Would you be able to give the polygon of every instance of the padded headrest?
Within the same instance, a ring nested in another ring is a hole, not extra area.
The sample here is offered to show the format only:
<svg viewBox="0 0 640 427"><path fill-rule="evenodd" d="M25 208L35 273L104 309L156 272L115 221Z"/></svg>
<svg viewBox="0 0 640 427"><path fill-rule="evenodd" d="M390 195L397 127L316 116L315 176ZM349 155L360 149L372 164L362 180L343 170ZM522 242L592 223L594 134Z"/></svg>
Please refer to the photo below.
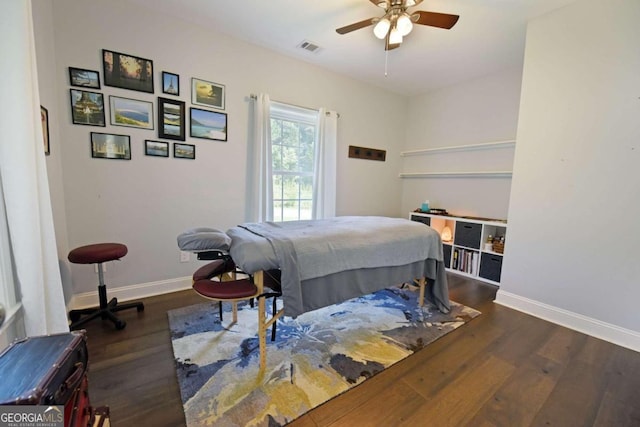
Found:
<svg viewBox="0 0 640 427"><path fill-rule="evenodd" d="M177 242L180 249L184 251L197 252L215 250L228 251L231 243L231 238L224 232L213 228L201 227L197 227L185 231L177 237Z"/></svg>

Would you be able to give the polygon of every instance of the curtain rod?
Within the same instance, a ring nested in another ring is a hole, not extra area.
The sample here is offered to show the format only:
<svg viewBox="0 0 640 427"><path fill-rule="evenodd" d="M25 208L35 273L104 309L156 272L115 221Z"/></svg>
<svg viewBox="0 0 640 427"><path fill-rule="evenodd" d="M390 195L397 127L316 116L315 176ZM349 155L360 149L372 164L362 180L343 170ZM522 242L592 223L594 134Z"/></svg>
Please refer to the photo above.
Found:
<svg viewBox="0 0 640 427"><path fill-rule="evenodd" d="M276 100L271 100L271 101L283 104L292 105L292 106L300 108L314 111L318 111L320 109L316 109L298 105L287 102L284 102ZM250 99L255 100L257 100L257 95L255 94L250 94ZM325 114L325 115L329 115L330 113L328 110ZM340 118L340 114L336 113L338 118Z"/></svg>

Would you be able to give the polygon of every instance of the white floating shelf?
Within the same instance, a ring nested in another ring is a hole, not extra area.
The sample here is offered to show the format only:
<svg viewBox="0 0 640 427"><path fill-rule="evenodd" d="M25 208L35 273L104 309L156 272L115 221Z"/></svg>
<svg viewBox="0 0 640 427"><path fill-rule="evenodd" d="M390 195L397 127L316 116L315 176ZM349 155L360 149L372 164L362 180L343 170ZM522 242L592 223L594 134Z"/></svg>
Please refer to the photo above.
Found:
<svg viewBox="0 0 640 427"><path fill-rule="evenodd" d="M445 178L468 177L473 178L477 177L492 178L507 178L512 176L512 171L473 171L469 172L437 172L415 173L400 173L399 178Z"/></svg>
<svg viewBox="0 0 640 427"><path fill-rule="evenodd" d="M515 145L516 141L514 140L507 140L503 141L499 141L484 143L464 145L443 147L432 148L407 151L401 152L401 156L404 157L408 156L425 155L453 151L467 151L487 149L498 148L502 148Z"/></svg>

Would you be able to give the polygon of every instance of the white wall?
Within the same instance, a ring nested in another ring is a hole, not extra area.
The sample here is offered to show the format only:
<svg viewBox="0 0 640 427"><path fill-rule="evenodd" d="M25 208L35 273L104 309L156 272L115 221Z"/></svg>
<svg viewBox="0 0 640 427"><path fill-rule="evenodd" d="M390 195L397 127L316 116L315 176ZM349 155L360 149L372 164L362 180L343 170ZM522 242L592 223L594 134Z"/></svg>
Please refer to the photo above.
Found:
<svg viewBox="0 0 640 427"><path fill-rule="evenodd" d="M483 143L515 139L516 134L522 70L515 67L494 74L411 98L406 122L407 136L403 151ZM429 199L431 207L445 208L452 214L498 218L503 219L507 218L511 178L459 178L416 178L402 179L402 209L405 214L417 208L423 200ZM402 172L455 172L512 170L514 147L486 150L458 151L402 158Z"/></svg>
<svg viewBox="0 0 640 427"><path fill-rule="evenodd" d="M509 211L509 231L498 301L640 350L640 317L637 310L640 297L640 265L638 261L640 229L640 52L637 47L640 36L640 3L636 0L583 0L530 22L528 29L514 171Z"/></svg>
<svg viewBox="0 0 640 427"><path fill-rule="evenodd" d="M152 283L190 276L198 263L178 263L177 235L186 228L197 226L213 226L224 230L244 220L249 94L266 92L275 100L317 108L323 106L339 112L338 183L337 214L370 214L400 216L399 152L404 136L406 99L217 33L119 0L56 0L53 4L53 33L43 36L53 38L55 70L56 105L52 107L59 122L59 136L52 144L52 156L60 156L63 185L55 194L57 205L64 198L67 235L60 231L58 238L67 240L69 248L95 242L116 241L127 244L130 253L121 261L107 264L106 280L111 293L117 287ZM187 143L196 144L196 161L143 156L144 139L157 139L157 123L154 131L113 126L99 127L72 125L69 102L68 66L99 70L102 78L101 52L103 48L152 59L154 63L155 95L103 86L101 90L108 105L108 96L112 95L154 102L162 95L159 82L161 70L180 74L180 98L190 106L190 78L195 77L226 84L226 110L229 126L227 143L187 138ZM131 135L132 161L91 159L89 135L92 131ZM92 267L71 265L74 292L95 292L97 280ZM388 150L387 162L347 159L348 145L357 145ZM386 105L384 120L379 120L379 105ZM59 257L66 260L66 249L61 244Z"/></svg>

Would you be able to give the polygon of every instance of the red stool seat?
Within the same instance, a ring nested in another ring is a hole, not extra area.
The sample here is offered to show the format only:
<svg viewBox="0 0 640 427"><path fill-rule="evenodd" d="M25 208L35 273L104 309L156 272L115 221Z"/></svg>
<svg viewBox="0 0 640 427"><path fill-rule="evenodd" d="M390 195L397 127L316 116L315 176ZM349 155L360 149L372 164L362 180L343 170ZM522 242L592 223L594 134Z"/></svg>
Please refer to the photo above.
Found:
<svg viewBox="0 0 640 427"><path fill-rule="evenodd" d="M199 294L204 297L219 300L228 300L244 298L249 298L257 295L257 287L248 279L244 279L220 282L204 279L193 282L193 289Z"/></svg>
<svg viewBox="0 0 640 427"><path fill-rule="evenodd" d="M128 252L128 248L124 244L114 243L101 243L83 246L72 250L68 255L68 260L73 263L82 264L88 264L101 263L109 261L117 260L125 256Z"/></svg>
<svg viewBox="0 0 640 427"><path fill-rule="evenodd" d="M235 269L235 263L230 259L219 259L211 262L201 267L193 274L192 278L194 282L201 280L210 279L214 277L219 276L225 273L233 272Z"/></svg>

